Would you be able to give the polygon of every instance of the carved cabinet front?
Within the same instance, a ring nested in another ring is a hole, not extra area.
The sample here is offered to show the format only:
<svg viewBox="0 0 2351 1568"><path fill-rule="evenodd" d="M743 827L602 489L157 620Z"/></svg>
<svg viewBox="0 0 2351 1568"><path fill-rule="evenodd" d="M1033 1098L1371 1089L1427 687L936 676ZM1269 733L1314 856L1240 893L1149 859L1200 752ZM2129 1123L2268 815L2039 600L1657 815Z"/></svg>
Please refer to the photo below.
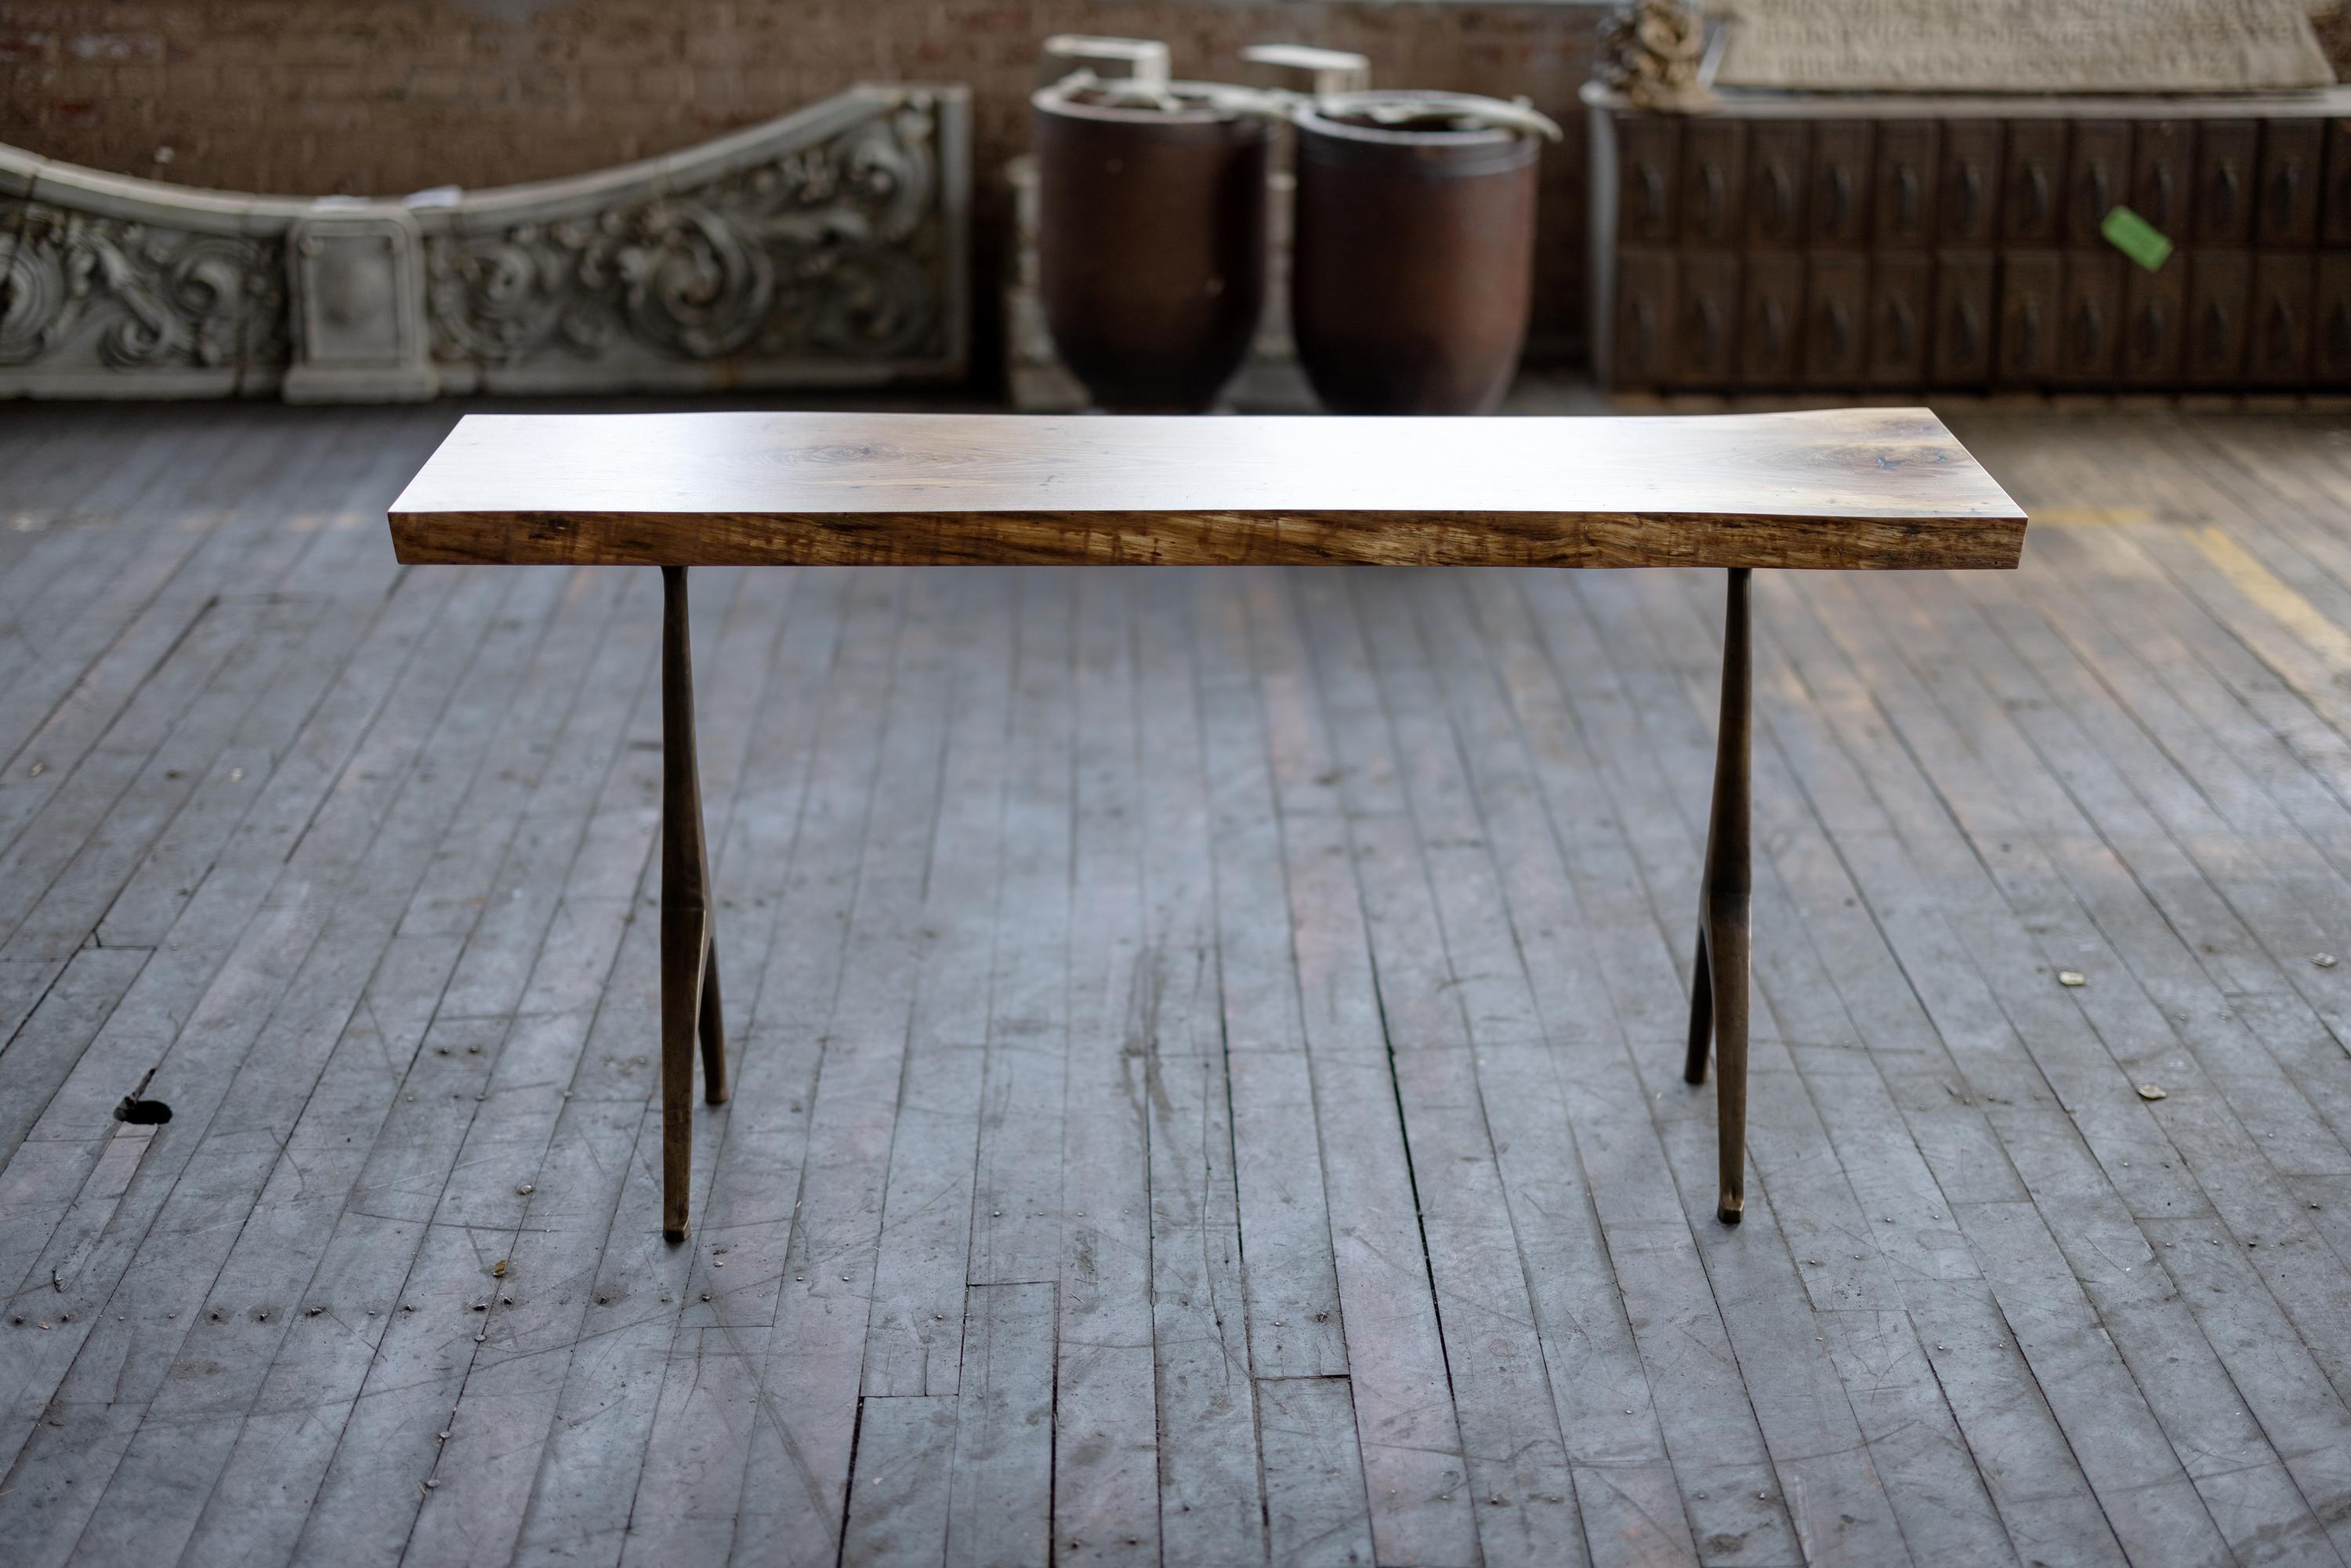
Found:
<svg viewBox="0 0 2351 1568"><path fill-rule="evenodd" d="M2351 89L2301 103L2250 105L2223 116L2192 102L2046 99L2024 118L1979 100L1729 99L1718 112L1685 118L1635 110L1592 94L1595 165L1615 188L1602 208L1594 271L1603 381L1613 389L2102 390L2351 388ZM2123 207L2169 242L2168 255L2126 254L2106 233Z"/></svg>

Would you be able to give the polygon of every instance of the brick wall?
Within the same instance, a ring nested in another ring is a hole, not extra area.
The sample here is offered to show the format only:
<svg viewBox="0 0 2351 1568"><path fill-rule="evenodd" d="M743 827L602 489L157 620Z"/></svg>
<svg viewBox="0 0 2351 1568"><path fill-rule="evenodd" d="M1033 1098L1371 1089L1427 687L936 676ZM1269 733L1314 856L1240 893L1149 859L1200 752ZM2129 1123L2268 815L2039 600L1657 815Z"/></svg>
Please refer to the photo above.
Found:
<svg viewBox="0 0 2351 1568"><path fill-rule="evenodd" d="M1578 4L1429 0L0 0L0 140L79 163L204 186L292 193L395 193L442 183L480 186L577 172L682 147L816 100L858 79L963 81L973 87L979 285L990 289L1003 226L1002 163L1025 148L1039 39L1064 30L1159 37L1172 45L1179 75L1238 78L1241 47L1285 39L1359 50L1372 57L1380 83L1529 96L1569 129L1572 141L1547 152L1539 256L1537 341L1554 355L1581 350L1584 161L1575 92L1588 74L1597 10Z"/></svg>

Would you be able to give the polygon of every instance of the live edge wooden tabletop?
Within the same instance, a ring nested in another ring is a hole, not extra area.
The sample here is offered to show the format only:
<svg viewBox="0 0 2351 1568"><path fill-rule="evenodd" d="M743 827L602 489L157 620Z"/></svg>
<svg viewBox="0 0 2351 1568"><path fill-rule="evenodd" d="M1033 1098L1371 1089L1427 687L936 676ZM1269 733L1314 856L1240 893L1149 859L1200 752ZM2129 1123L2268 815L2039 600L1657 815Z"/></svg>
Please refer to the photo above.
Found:
<svg viewBox="0 0 2351 1568"><path fill-rule="evenodd" d="M1680 566L1823 569L2012 568L2021 555L2026 515L1931 413L1921 409L1855 409L1739 415L1594 418L1066 417L831 413L466 415L390 510L397 559L411 563L745 565L758 564L1362 564L1599 567Z"/></svg>

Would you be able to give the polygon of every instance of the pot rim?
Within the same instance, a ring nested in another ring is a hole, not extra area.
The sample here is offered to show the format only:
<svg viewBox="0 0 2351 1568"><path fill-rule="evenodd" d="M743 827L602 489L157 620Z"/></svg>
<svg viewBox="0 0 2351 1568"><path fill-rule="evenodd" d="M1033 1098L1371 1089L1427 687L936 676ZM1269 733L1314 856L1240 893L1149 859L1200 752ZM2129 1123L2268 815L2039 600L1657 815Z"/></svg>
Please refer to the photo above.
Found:
<svg viewBox="0 0 2351 1568"><path fill-rule="evenodd" d="M1204 99L1197 106L1173 109L1136 108L1081 101L1069 83L1058 82L1037 89L1029 98L1035 111L1073 119L1132 126L1194 126L1228 125L1264 130L1264 122L1256 117L1216 106ZM1188 93L1204 93L1203 84L1174 80L1168 84L1169 92L1181 99Z"/></svg>
<svg viewBox="0 0 2351 1568"><path fill-rule="evenodd" d="M1481 95L1440 91L1410 91L1377 89L1324 96L1299 107L1294 117L1299 128L1336 138L1392 146L1446 148L1496 146L1537 139L1523 131L1498 126L1425 131L1395 130L1363 124L1338 118L1355 107L1385 101L1477 104L1495 101Z"/></svg>

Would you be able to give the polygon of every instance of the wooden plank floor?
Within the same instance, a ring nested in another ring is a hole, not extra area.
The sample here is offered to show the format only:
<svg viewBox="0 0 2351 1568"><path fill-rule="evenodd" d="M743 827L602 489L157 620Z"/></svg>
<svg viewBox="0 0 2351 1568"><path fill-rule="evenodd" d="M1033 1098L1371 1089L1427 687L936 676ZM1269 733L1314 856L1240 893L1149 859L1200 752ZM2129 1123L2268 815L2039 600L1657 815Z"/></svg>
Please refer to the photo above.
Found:
<svg viewBox="0 0 2351 1568"><path fill-rule="evenodd" d="M2306 415L1953 411L1953 423L2037 515L2020 574L1758 577L1753 1170L1744 1226L1714 1223L1712 1099L1677 1077L1710 757L1721 582L1714 574L703 570L694 580L706 787L736 1099L697 1117L695 1241L659 1241L653 892L659 769L655 573L394 567L380 511L453 412L11 408L0 422L0 1555L10 1563L1248 1564L2344 1563L2351 1535L2351 434ZM167 1125L111 1117L150 1070Z"/></svg>

